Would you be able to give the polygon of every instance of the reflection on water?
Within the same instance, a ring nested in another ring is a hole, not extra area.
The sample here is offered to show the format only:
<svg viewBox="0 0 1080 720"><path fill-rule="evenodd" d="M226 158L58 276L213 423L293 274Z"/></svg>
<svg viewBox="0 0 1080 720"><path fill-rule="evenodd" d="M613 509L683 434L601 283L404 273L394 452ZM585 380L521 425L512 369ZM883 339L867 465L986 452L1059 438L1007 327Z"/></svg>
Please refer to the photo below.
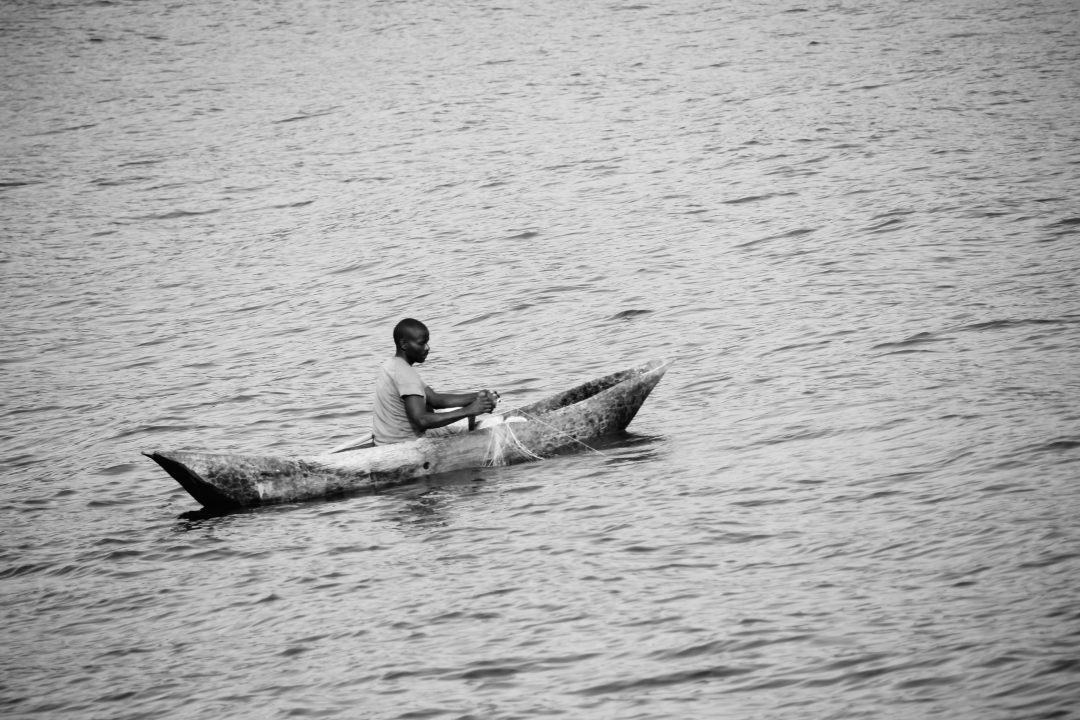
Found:
<svg viewBox="0 0 1080 720"><path fill-rule="evenodd" d="M386 492L388 496L398 500L391 517L395 518L400 528L408 532L424 532L427 527L448 527L454 524L452 516L459 510L460 505L474 495L485 495L489 492L485 485L488 480L484 476L489 470L479 471L462 471L438 475Z"/></svg>

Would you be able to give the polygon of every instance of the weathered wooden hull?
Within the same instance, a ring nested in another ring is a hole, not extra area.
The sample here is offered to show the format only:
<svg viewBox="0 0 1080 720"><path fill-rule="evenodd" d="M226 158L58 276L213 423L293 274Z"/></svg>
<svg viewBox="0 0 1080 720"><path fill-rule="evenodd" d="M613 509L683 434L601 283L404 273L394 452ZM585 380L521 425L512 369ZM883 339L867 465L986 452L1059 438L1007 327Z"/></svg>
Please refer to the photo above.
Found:
<svg viewBox="0 0 1080 720"><path fill-rule="evenodd" d="M411 442L294 458L160 451L144 453L162 467L205 507L218 510L304 500L400 485L425 476L487 465L517 463L581 447L590 440L624 430L669 367L670 361L658 361L593 380L526 406L499 414L504 422L485 429L442 437L423 438Z"/></svg>

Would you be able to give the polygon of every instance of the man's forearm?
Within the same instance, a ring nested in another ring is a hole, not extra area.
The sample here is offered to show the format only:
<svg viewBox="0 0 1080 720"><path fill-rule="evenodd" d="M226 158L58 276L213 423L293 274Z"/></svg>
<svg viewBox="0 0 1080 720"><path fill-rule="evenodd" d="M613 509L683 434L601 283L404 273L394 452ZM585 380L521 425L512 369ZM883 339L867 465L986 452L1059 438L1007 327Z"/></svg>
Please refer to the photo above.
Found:
<svg viewBox="0 0 1080 720"><path fill-rule="evenodd" d="M432 392L427 399L429 405L434 408L439 409L461 408L470 404L476 400L478 396L478 392L464 393L436 393Z"/></svg>
<svg viewBox="0 0 1080 720"><path fill-rule="evenodd" d="M443 412L434 412L430 404L430 398L412 395L404 398L406 411L410 424L418 431L424 431L445 426L462 419L484 412L484 408L476 400Z"/></svg>

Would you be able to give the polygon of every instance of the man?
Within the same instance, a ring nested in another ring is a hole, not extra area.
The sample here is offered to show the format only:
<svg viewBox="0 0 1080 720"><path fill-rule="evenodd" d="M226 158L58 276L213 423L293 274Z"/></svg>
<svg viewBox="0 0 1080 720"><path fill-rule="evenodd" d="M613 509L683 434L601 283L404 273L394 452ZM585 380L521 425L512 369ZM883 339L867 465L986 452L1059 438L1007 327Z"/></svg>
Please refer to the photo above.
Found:
<svg viewBox="0 0 1080 720"><path fill-rule="evenodd" d="M410 441L423 436L430 430L437 430L436 434L446 434L457 429L446 428L452 423L493 411L497 401L497 394L486 390L470 393L438 393L425 384L413 365L425 361L429 352L429 332L423 322L407 317L396 325L393 332L396 354L381 367L376 380L373 419L373 437L376 445ZM436 413L436 409L449 411Z"/></svg>

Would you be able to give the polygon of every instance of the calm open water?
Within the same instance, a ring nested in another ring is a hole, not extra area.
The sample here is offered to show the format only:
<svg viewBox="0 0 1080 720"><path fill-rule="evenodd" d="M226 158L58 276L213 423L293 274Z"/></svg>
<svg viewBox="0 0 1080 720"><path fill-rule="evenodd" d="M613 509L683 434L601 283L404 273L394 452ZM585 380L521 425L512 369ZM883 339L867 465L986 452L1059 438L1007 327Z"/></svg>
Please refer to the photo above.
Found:
<svg viewBox="0 0 1080 720"><path fill-rule="evenodd" d="M1080 208L1080 13L1072 0L657 2L338 0L279 2L9 0L0 6L0 297L3 303L0 432L0 716L100 718L1080 718ZM679 359L622 439L543 463L462 473L390 492L211 517L139 451L176 448L289 455L321 451L368 429L370 384L399 317L426 319L434 336L425 378L442 389L496 387L511 406L656 356Z"/></svg>

